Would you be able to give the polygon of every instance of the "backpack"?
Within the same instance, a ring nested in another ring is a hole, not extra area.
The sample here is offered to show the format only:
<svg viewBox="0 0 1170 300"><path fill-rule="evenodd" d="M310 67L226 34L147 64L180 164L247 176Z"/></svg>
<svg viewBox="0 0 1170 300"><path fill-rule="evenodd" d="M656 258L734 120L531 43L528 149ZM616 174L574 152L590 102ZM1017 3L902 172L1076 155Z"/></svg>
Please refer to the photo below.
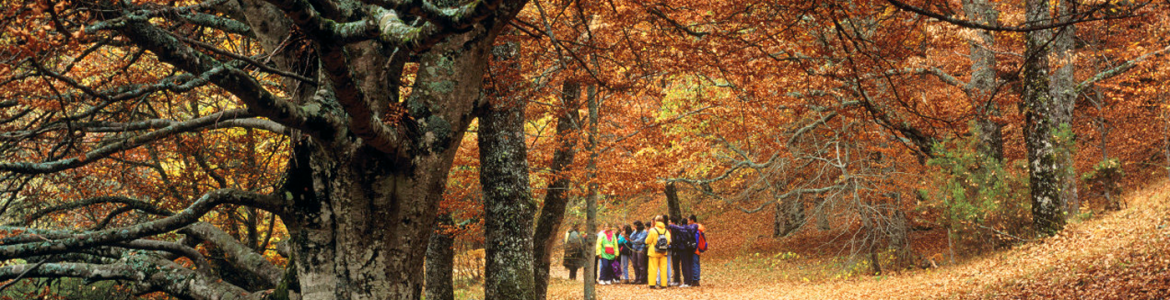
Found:
<svg viewBox="0 0 1170 300"><path fill-rule="evenodd" d="M694 251L698 247L696 239L697 234L686 227L682 227L679 231L681 234L678 235L679 240L679 244L684 251Z"/></svg>
<svg viewBox="0 0 1170 300"><path fill-rule="evenodd" d="M657 241L656 241L654 250L657 252L662 253L666 252L669 248L669 241L665 237L665 232L660 232L656 229L659 235Z"/></svg>
<svg viewBox="0 0 1170 300"><path fill-rule="evenodd" d="M703 252L707 251L708 245L707 240L706 240L704 231L700 230L697 230L696 233L697 248L698 252Z"/></svg>

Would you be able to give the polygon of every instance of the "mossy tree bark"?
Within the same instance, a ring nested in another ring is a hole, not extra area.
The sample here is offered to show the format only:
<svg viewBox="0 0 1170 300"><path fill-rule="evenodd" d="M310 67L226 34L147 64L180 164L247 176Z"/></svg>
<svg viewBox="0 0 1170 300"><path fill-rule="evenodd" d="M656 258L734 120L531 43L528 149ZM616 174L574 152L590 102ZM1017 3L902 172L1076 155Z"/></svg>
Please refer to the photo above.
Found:
<svg viewBox="0 0 1170 300"><path fill-rule="evenodd" d="M1041 235L1051 235L1061 230L1064 224L1064 219L1062 207L1064 202L1060 191L1062 175L1057 155L1057 142L1054 138L1059 128L1059 121L1056 117L1058 109L1050 92L1049 59L1050 51L1049 44L1052 38L1051 30L1035 30L1025 34L1026 52L1022 80L1022 94L1025 110L1025 144L1029 173L1033 222L1034 229ZM1026 5L1026 21L1030 24L1046 24L1051 21L1048 1L1040 0L1027 0Z"/></svg>
<svg viewBox="0 0 1170 300"><path fill-rule="evenodd" d="M436 231L430 237L425 258L426 262L425 299L436 300L454 300L453 278L454 250L454 236L448 232ZM453 225L451 217L445 213L437 217L437 225Z"/></svg>
<svg viewBox="0 0 1170 300"><path fill-rule="evenodd" d="M480 115L478 136L481 166L480 177L485 203L485 273L485 299L534 299L533 252L533 224L534 204L529 192L527 153L524 132L524 119L525 100L506 97L495 103L488 103Z"/></svg>

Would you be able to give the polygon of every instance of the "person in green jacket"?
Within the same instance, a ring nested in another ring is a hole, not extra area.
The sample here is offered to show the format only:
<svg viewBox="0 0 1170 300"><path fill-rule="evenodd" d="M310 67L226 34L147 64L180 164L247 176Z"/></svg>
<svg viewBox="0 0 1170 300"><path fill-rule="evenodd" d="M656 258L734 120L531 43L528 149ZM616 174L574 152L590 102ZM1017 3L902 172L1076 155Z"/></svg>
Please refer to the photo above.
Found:
<svg viewBox="0 0 1170 300"><path fill-rule="evenodd" d="M615 268L613 267L615 259L619 258L619 251L618 238L617 234L613 228L606 228L597 240L596 249L598 256L601 260L598 267L600 272L599 277L599 284L604 285L617 283L619 274L615 274Z"/></svg>
<svg viewBox="0 0 1170 300"><path fill-rule="evenodd" d="M668 282L668 275L667 271L668 265L666 256L668 251L660 251L656 247L659 239L666 239L665 244L669 245L671 240L671 235L663 222L663 216L656 216L654 220L654 226L648 230L647 236L645 242L647 246L648 260L648 276L656 276L658 279L657 283L654 279L647 279L650 289L665 288Z"/></svg>

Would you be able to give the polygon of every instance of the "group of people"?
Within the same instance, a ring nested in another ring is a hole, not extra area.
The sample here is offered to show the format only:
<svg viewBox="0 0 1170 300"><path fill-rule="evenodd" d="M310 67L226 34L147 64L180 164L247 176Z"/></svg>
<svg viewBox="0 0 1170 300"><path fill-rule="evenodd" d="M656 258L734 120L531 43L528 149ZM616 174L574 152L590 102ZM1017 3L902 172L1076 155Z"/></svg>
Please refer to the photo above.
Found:
<svg viewBox="0 0 1170 300"><path fill-rule="evenodd" d="M665 288L669 286L687 287L700 286L700 256L707 249L705 233L705 228L693 214L685 219L678 216L658 215L648 222L636 221L620 228L615 224L604 224L601 231L597 233L595 251L598 267L596 277L598 284L647 284L652 289ZM565 255L563 264L569 271L569 278L575 281L577 269L588 262L585 258L585 236L579 230L575 223L565 235Z"/></svg>

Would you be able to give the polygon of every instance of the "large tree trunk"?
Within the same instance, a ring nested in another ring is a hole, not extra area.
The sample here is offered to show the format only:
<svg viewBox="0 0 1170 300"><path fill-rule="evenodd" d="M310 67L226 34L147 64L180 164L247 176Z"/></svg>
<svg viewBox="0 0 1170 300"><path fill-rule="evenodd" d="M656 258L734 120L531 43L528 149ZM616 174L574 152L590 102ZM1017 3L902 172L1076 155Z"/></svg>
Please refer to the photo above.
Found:
<svg viewBox="0 0 1170 300"><path fill-rule="evenodd" d="M422 286L422 268L428 236L432 229L434 206L441 198L447 172L452 160L450 155L431 155L418 158L413 170L406 170L405 164L389 161L363 147L347 153L322 149L321 145L311 145L305 150L313 152L309 162L312 174L312 192L294 194L297 220L290 227L293 255L305 299L411 299L418 295Z"/></svg>
<svg viewBox="0 0 1170 300"><path fill-rule="evenodd" d="M364 144L362 139L317 137L304 138L296 142L287 187L295 205L293 219L288 221L294 259L300 281L300 289L305 299L416 299L421 295L424 257L438 204L441 200L450 167L476 103L465 99L478 99L491 39L481 29L451 38L419 57L420 64L414 91L406 102L413 116L424 119L414 133L423 138L400 147L411 154L384 153ZM397 88L380 89L379 95L398 95ZM355 64L367 68L383 68L385 63ZM373 49L354 49L351 53ZM443 111L429 111L442 106Z"/></svg>
<svg viewBox="0 0 1170 300"><path fill-rule="evenodd" d="M1023 73L1022 97L1025 105L1025 144L1029 171L1033 224L1038 234L1051 235L1061 230L1064 224L1062 212L1063 200L1060 191L1063 175L1060 171L1061 164L1057 161L1056 144L1054 137L1059 127L1059 120L1055 119L1056 109L1049 87L1049 50L1047 46L1052 36L1050 30L1036 30L1026 34L1026 52ZM1048 2L1043 0L1027 0L1026 5L1026 22L1036 25L1046 24L1051 21Z"/></svg>
<svg viewBox="0 0 1170 300"><path fill-rule="evenodd" d="M1003 142L1002 125L993 119L1001 115L1000 109L993 98L997 88L996 68L997 61L994 53L991 49L995 44L994 36L988 31L976 30L974 39L969 42L971 51L970 58L972 62L971 68L972 76L966 87L967 95L976 107L976 122L979 127L978 137L980 142L979 150L985 155L993 158L997 161L1003 161ZM997 26L998 12L993 4L986 0L963 0L963 9L968 19L991 26Z"/></svg>
<svg viewBox="0 0 1170 300"><path fill-rule="evenodd" d="M427 248L426 259L425 299L434 300L454 300L453 280L454 242L454 236L449 233L439 231L431 234ZM451 216L444 214L438 217L437 223L441 225L452 225Z"/></svg>
<svg viewBox="0 0 1170 300"><path fill-rule="evenodd" d="M572 137L579 127L578 100L580 93L580 83L573 81L566 81L562 87L562 101L565 111L557 118L556 137L559 141L558 147L554 151L550 169L554 177L553 182L549 185L534 233L534 247L533 252L536 264L534 273L535 293L535 299L546 299L551 261L552 250L555 245L568 201L568 191L570 187L570 180L564 173L571 164L575 156L576 138Z"/></svg>
<svg viewBox="0 0 1170 300"><path fill-rule="evenodd" d="M485 272L485 299L534 299L532 226L533 222L534 204L529 192L528 170L524 129L524 112L527 102L510 97L505 97L498 103L491 103L480 116L479 138L481 169L480 176L485 202Z"/></svg>

